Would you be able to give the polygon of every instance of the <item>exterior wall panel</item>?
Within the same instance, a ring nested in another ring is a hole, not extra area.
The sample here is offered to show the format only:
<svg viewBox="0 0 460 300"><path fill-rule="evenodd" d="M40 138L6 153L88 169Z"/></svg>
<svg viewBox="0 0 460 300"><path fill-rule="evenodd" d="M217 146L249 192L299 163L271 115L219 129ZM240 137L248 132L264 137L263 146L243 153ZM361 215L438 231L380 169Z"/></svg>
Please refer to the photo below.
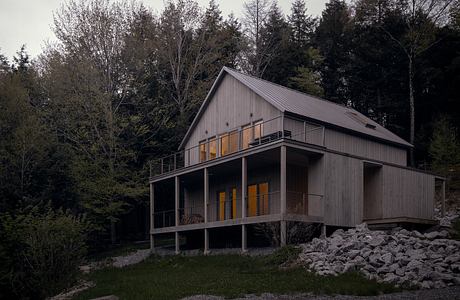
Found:
<svg viewBox="0 0 460 300"><path fill-rule="evenodd" d="M326 129L325 136L325 146L329 149L367 158L390 163L406 166L407 164L407 150L381 143L344 133L330 129Z"/></svg>
<svg viewBox="0 0 460 300"><path fill-rule="evenodd" d="M434 176L416 171L383 165L383 183L384 187L382 208L383 212L383 218L409 217L411 218L434 219L434 197L435 191Z"/></svg>
<svg viewBox="0 0 460 300"><path fill-rule="evenodd" d="M326 161L325 166L325 195L324 199L325 203L324 213L324 217L326 225L341 226L353 226L362 222L363 185L363 165L361 160L330 153L325 154Z"/></svg>
<svg viewBox="0 0 460 300"><path fill-rule="evenodd" d="M198 145L200 141L221 134L262 119L265 121L280 116L281 112L277 109L230 75L226 75L223 79L204 112L186 144L185 148L189 148ZM279 123L279 119L278 122L275 127L280 128ZM269 127L263 129L269 131ZM198 153L198 150L194 151Z"/></svg>

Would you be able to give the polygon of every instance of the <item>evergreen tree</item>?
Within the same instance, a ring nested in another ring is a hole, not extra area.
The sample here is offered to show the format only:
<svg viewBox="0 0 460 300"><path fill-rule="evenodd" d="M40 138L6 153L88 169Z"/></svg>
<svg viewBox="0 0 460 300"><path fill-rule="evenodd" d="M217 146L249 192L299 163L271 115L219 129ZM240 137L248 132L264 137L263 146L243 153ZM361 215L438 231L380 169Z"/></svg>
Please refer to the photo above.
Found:
<svg viewBox="0 0 460 300"><path fill-rule="evenodd" d="M352 26L350 12L346 3L342 0L332 0L326 4L326 8L323 12L318 26L316 31L315 42L316 46L320 51L321 56L324 58L321 70L322 84L324 91L325 98L338 103L349 104L349 93L347 76L350 56L350 30Z"/></svg>

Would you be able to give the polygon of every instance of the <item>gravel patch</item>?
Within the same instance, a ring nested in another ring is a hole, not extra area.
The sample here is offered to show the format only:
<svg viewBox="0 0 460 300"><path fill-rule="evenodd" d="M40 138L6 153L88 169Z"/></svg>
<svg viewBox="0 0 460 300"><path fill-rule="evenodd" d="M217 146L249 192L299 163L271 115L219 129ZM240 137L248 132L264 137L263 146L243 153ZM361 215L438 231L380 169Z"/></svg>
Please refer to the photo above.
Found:
<svg viewBox="0 0 460 300"><path fill-rule="evenodd" d="M119 268L136 264L141 262L150 256L151 252L150 249L145 249L141 250L138 250L125 256L121 256L115 257L112 258L113 261L112 266Z"/></svg>

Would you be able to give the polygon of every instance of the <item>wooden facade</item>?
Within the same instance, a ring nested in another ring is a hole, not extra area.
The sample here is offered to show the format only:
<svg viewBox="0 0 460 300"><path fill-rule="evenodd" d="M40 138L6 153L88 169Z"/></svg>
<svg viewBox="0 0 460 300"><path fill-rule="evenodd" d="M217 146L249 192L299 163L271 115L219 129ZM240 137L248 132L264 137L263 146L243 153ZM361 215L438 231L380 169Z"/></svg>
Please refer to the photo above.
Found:
<svg viewBox="0 0 460 300"><path fill-rule="evenodd" d="M281 242L286 242L285 230L287 221L317 222L328 226L351 227L364 222L406 222L434 223L434 175L407 167L407 147L396 140L383 140L382 135L368 136L316 120L281 111L276 103L271 103L248 85L232 75L222 72L183 141L184 166L150 178L152 207L173 207L174 222L169 222L165 212L152 210L152 218L163 218L163 223L152 221L151 236L161 233L205 229L205 252L209 246L208 228L227 226L241 226L243 251L247 243L246 225L261 222L281 222ZM169 188L174 195L174 205L154 205L155 201L172 198L163 192L173 181L174 188ZM231 148L228 133L236 134ZM244 132L251 129L250 143ZM282 98L278 101L290 101ZM160 186L157 193L156 185Z"/></svg>

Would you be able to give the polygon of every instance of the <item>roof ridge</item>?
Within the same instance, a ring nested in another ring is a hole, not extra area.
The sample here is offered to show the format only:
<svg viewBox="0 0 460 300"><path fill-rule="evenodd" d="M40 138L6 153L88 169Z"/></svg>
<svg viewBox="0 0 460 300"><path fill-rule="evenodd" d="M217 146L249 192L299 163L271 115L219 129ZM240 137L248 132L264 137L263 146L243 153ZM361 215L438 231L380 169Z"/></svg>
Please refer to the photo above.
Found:
<svg viewBox="0 0 460 300"><path fill-rule="evenodd" d="M272 82L254 75L244 73L241 71L225 66L224 65L224 69L229 69L227 70L233 71L245 76L251 77L255 79L263 81L269 84L271 84L291 91L296 93L314 98L314 99L322 101L335 105L349 109L355 110L356 111L357 110L344 104L334 102L330 100L325 99L318 96L313 95L302 92L289 87L284 86L280 84Z"/></svg>

